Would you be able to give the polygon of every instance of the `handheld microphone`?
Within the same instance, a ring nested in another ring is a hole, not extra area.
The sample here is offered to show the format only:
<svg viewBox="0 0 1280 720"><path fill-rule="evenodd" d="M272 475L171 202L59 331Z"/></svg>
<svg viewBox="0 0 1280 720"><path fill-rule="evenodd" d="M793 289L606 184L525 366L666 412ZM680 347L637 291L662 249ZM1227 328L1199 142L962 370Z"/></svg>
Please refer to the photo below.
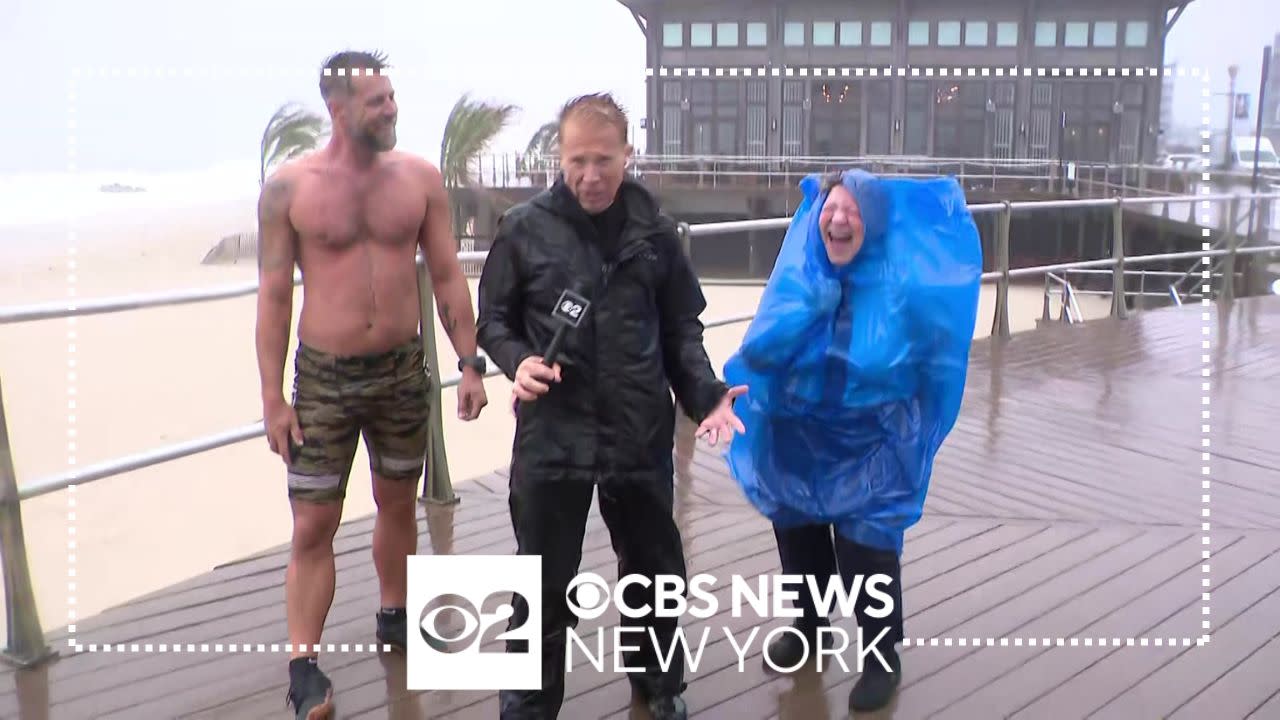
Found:
<svg viewBox="0 0 1280 720"><path fill-rule="evenodd" d="M575 284L575 290L565 289L553 309L551 315L559 324L543 358L543 364L549 367L554 365L568 331L579 326L589 309L590 301L579 292L581 284Z"/></svg>

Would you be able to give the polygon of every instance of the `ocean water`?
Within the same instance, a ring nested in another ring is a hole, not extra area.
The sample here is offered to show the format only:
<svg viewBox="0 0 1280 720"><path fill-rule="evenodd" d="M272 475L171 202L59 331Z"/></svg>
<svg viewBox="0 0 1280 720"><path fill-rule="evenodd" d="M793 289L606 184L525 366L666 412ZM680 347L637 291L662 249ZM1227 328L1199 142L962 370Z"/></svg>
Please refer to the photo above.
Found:
<svg viewBox="0 0 1280 720"><path fill-rule="evenodd" d="M221 206L238 201L252 201L258 191L258 168L255 162L238 161L196 171L168 173L111 172L101 171L78 173L37 173L0 176L0 260L65 252L72 231L111 224L141 222L153 214L171 215L185 210ZM103 192L102 187L111 184L141 188L142 192ZM81 240L92 234L78 233L77 238Z"/></svg>

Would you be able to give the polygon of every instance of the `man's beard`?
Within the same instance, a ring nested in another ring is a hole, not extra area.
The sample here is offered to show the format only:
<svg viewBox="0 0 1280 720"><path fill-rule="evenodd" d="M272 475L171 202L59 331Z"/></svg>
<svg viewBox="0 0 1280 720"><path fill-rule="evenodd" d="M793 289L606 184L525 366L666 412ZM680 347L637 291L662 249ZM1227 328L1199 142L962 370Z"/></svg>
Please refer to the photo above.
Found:
<svg viewBox="0 0 1280 720"><path fill-rule="evenodd" d="M374 151L387 151L393 148L396 143L395 127L393 125L384 136L374 131L370 130L363 131L357 134L356 139L359 144L368 149Z"/></svg>

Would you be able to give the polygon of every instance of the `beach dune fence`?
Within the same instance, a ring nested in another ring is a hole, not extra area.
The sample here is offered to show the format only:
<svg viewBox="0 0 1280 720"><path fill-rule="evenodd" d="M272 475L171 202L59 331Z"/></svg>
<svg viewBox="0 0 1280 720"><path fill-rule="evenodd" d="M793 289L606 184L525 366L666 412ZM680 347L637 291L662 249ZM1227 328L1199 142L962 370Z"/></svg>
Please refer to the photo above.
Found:
<svg viewBox="0 0 1280 720"><path fill-rule="evenodd" d="M223 237L204 257L201 264L210 265L238 264L242 261L249 260L256 262L258 251L258 232L247 232Z"/></svg>

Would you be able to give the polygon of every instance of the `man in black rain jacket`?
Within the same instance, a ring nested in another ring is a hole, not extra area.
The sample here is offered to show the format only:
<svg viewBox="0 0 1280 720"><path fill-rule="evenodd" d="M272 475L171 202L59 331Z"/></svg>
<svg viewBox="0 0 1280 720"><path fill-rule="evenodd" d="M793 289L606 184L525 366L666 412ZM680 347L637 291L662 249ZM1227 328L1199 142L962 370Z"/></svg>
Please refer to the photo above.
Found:
<svg viewBox="0 0 1280 720"><path fill-rule="evenodd" d="M501 692L501 718L557 718L563 700L566 628L578 626L564 593L579 569L585 525L594 489L619 562L618 574L686 576L682 540L672 514L674 409L671 392L710 443L744 429L732 411L732 401L747 388L729 388L717 378L703 346L701 316L706 304L697 279L681 247L674 222L661 212L654 197L640 184L626 177L627 117L608 95L589 95L567 103L560 117L561 173L553 187L504 213L486 261L478 289L478 343L515 385L517 419L510 476L510 507L519 553L543 556L543 689ZM678 618L624 619L638 629L623 635L624 644L643 648L623 655L627 667L646 669L629 677L658 720L685 718L682 648L671 649ZM551 313L566 288L590 301L579 327L569 329L550 368L542 360L559 324ZM630 607L656 604L652 589L631 585L623 595ZM664 673L647 630L650 626L670 663ZM527 609L518 596L512 626L522 625Z"/></svg>

